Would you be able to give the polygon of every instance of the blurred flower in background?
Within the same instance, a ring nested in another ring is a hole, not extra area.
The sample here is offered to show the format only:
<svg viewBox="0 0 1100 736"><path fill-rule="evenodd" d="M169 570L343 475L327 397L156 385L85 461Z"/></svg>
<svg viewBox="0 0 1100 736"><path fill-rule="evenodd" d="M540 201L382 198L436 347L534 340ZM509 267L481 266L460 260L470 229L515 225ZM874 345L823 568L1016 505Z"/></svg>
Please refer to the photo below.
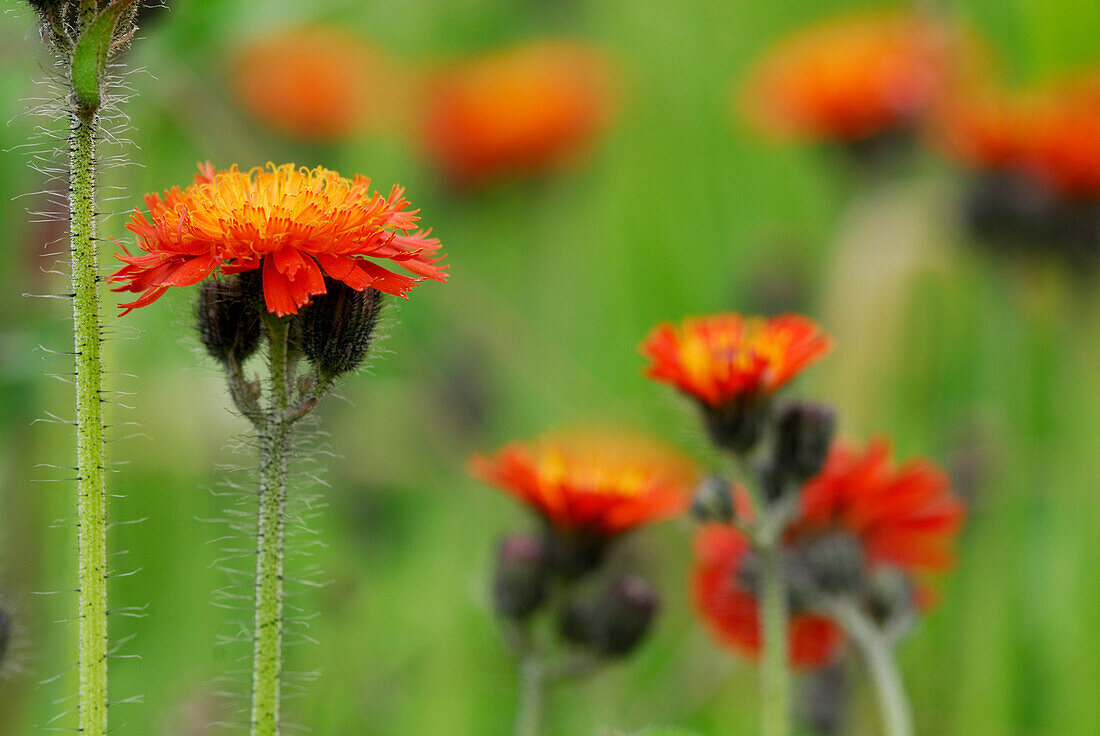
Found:
<svg viewBox="0 0 1100 736"><path fill-rule="evenodd" d="M697 470L690 461L657 442L634 435L579 431L545 436L533 442L509 444L492 456L478 456L471 460L471 471L476 478L499 488L532 507L557 532L563 535L584 535L609 538L643 524L677 515L686 508L689 493L697 477Z"/></svg>
<svg viewBox="0 0 1100 736"><path fill-rule="evenodd" d="M758 438L775 392L794 378L805 368L829 354L833 341L811 320L795 313L771 317L745 317L736 312L683 320L680 325L659 324L642 344L641 351L650 362L645 374L654 380L669 384L698 401L713 440L720 447L747 450Z"/></svg>
<svg viewBox="0 0 1100 736"><path fill-rule="evenodd" d="M883 629L906 628L915 610L928 604L932 598L919 587L920 575L948 570L953 563L952 548L966 512L949 488L948 478L931 463L919 460L894 468L887 443L877 439L862 451L840 441L834 444L822 471L802 486L798 516L783 541L791 610L790 653L792 664L806 669L821 666L833 660L845 638L840 628L830 619L825 602L837 597L855 600ZM713 524L701 529L696 540L696 564L691 585L697 610L716 638L746 656L759 657L761 646L757 593L760 562L742 533L732 526Z"/></svg>
<svg viewBox="0 0 1100 736"><path fill-rule="evenodd" d="M608 121L613 109L613 70L608 59L596 49L573 42L541 40L439 69L426 89L422 133L422 141L426 151L450 182L462 188L475 187L500 177L529 175L554 168L583 151Z"/></svg>
<svg viewBox="0 0 1100 736"><path fill-rule="evenodd" d="M877 10L830 18L795 32L768 50L751 71L738 100L745 118L762 133L781 139L795 138L842 143L863 164L909 150L914 132L923 126L925 117L952 82L952 78L971 63L972 43L954 28L928 15L902 10Z"/></svg>
<svg viewBox="0 0 1100 736"><path fill-rule="evenodd" d="M912 12L875 12L832 18L799 31L777 44L760 60L751 75L744 101L749 118L767 134L854 141L913 126L944 88L948 63L948 38L943 27Z"/></svg>
<svg viewBox="0 0 1100 736"><path fill-rule="evenodd" d="M1056 252L1076 263L1095 264L1100 252L1100 70L1092 70L1072 80L1023 91L1007 92L989 81L962 90L945 105L939 120L939 139L949 155L972 173L964 205L965 222L979 239L996 244L1022 247L1035 252Z"/></svg>
<svg viewBox="0 0 1100 736"><path fill-rule="evenodd" d="M493 607L508 643L520 666L520 691L515 734L537 734L543 690L560 681L580 677L631 653L644 640L661 606L656 588L639 572L629 554L612 554L623 535L632 529L682 513L699 476L695 464L678 453L648 438L620 432L577 431L547 435L534 441L510 443L492 456L474 456L470 462L470 474L526 503L543 523L535 533L509 533L499 543L493 574ZM554 636L539 635L538 619L548 619Z"/></svg>
<svg viewBox="0 0 1100 736"><path fill-rule="evenodd" d="M234 96L250 115L268 127L285 135L312 141L335 142L380 126L400 113L401 86L393 64L384 58L380 51L348 32L338 28L317 26L288 29L253 40L238 50L232 63L229 81Z"/></svg>

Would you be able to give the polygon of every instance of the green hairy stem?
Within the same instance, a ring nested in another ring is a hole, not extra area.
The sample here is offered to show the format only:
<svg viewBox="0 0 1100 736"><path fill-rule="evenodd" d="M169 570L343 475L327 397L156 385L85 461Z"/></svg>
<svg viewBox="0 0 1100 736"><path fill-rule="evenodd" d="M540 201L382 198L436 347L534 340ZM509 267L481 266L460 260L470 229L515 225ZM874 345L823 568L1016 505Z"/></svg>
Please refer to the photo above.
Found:
<svg viewBox="0 0 1100 736"><path fill-rule="evenodd" d="M253 680L251 723L253 736L276 736L279 732L282 658L285 541L287 492L287 460L292 419L288 418L289 399L288 344L288 322L268 315L270 375L272 398L272 407L259 431L260 449L260 467L258 545L254 633Z"/></svg>
<svg viewBox="0 0 1100 736"><path fill-rule="evenodd" d="M84 736L104 736L107 732L107 584L105 456L102 404L102 370L95 211L95 113L73 112L70 140L70 182L71 278L73 298L76 377L77 511L78 541L78 707L79 732Z"/></svg>

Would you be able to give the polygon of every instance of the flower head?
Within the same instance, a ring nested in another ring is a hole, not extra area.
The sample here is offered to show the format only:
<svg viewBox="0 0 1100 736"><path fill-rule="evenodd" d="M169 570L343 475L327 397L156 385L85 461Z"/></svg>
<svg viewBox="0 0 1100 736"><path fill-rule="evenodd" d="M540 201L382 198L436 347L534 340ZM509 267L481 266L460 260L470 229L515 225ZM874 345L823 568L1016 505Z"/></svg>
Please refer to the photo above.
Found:
<svg viewBox="0 0 1100 736"><path fill-rule="evenodd" d="M295 137L321 141L340 140L359 131L377 115L376 100L392 100L393 96L389 77L378 54L360 40L335 28L316 27L291 29L261 38L247 45L237 54L230 77L235 97L251 115L274 129Z"/></svg>
<svg viewBox="0 0 1100 736"><path fill-rule="evenodd" d="M951 492L945 474L926 461L914 461L900 467L893 466L887 444L878 439L861 452L843 443L835 443L822 472L803 486L799 516L784 538L783 547L791 589L790 655L793 664L805 668L820 666L832 659L844 639L840 629L814 607L814 596L855 580L868 580L883 570L897 571L911 577L947 570L952 562L952 547L965 513L962 505ZM761 648L759 615L753 577L754 555L742 533L729 526L713 524L700 529L696 542L696 563L692 578L693 600L701 616L718 640L752 658L759 655ZM844 579L838 582L837 561L843 566L858 565L855 576L843 569ZM856 594L871 595L862 589Z"/></svg>
<svg viewBox="0 0 1100 736"><path fill-rule="evenodd" d="M567 535L579 533L608 538L649 522L673 516L686 508L690 491L697 477L697 471L691 462L661 444L636 436L594 433L551 434L534 441L508 444L492 456L477 456L471 459L470 472L477 478L504 491L530 506L558 531Z"/></svg>
<svg viewBox="0 0 1100 736"><path fill-rule="evenodd" d="M1094 71L1071 81L1016 93L1006 93L987 88L966 88L944 105L939 120L940 135L949 153L965 164L978 170L1007 172L1028 177L1035 183L1065 197L1100 199L1100 72Z"/></svg>
<svg viewBox="0 0 1100 736"><path fill-rule="evenodd" d="M771 394L795 377L802 369L815 362L831 350L832 342L813 321L801 316L790 314L767 318L730 313L686 320L680 325L663 324L654 329L642 345L641 351L651 361L645 375L655 380L668 383L712 407L719 407L748 395Z"/></svg>
<svg viewBox="0 0 1100 736"><path fill-rule="evenodd" d="M857 141L886 131L907 127L933 103L945 83L949 49L944 29L910 12L865 12L856 15L834 18L803 30L782 41L761 60L752 75L745 100L752 118L764 131L826 139Z"/></svg>
<svg viewBox="0 0 1100 736"><path fill-rule="evenodd" d="M440 73L429 93L423 127L424 145L452 181L466 185L477 185L500 175L531 173L552 166L582 148L602 127L610 112L609 72L606 60L592 49L563 42L542 42L522 46L466 63Z"/></svg>
<svg viewBox="0 0 1100 736"><path fill-rule="evenodd" d="M121 305L125 313L156 301L169 287L194 285L217 270L226 275L261 269L263 294L267 309L278 316L296 313L315 296L326 293L325 274L359 291L369 288L402 297L423 278L446 280L445 266L437 266L439 241L424 231L415 230L418 210L409 211L403 188L394 186L387 198L370 190L370 179L357 175L352 181L321 167L311 170L295 168L293 164L241 171L235 166L221 172L206 163L190 187L145 196L149 218L136 208L126 228L135 234L143 255L117 254L125 265L108 278L116 291L142 294L136 301ZM386 268L378 262L397 264L416 276L401 275Z"/></svg>

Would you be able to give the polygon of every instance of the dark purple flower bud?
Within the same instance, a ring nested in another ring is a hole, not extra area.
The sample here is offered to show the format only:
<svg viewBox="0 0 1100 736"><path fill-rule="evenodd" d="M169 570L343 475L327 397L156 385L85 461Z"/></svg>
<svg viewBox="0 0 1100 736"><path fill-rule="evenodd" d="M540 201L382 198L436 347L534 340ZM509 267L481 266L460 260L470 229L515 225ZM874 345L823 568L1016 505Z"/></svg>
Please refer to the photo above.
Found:
<svg viewBox="0 0 1100 736"><path fill-rule="evenodd" d="M501 617L513 620L522 620L538 610L546 600L549 585L547 549L536 535L510 534L503 539L498 547L492 590L494 609Z"/></svg>
<svg viewBox="0 0 1100 736"><path fill-rule="evenodd" d="M383 293L371 287L359 292L340 281L327 279L327 293L313 297L312 303L301 310L298 322L301 328L301 347L304 354L317 368L322 375L332 377L354 370L363 362L371 344L371 339L381 311Z"/></svg>
<svg viewBox="0 0 1100 736"><path fill-rule="evenodd" d="M647 581L635 574L626 574L570 601L564 609L559 627L564 638L603 657L622 657L633 651L640 643L650 628L660 607L660 596Z"/></svg>
<svg viewBox="0 0 1100 736"><path fill-rule="evenodd" d="M224 279L205 281L199 290L196 307L198 332L202 343L210 356L224 365L233 361L239 364L254 353L259 344L261 333L260 315L255 306L255 294L251 293L252 279L235 276Z"/></svg>
<svg viewBox="0 0 1100 736"><path fill-rule="evenodd" d="M828 405L812 402L791 402L781 409L776 419L775 429L776 435L774 455L775 470L781 476L801 483L818 474L824 465L835 432L836 420L835 412Z"/></svg>

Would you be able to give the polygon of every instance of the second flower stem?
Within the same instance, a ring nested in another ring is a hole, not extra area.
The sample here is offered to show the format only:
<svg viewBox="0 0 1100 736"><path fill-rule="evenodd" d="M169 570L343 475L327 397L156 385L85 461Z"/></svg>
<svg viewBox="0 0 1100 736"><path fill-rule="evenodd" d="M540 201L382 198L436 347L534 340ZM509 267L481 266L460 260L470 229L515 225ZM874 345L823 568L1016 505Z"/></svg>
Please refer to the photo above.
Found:
<svg viewBox="0 0 1100 736"><path fill-rule="evenodd" d="M763 652L761 667L762 725L762 736L790 736L790 678L788 662L788 620L787 599L779 550L774 543L766 543L756 548L761 561L761 600L760 604Z"/></svg>
<svg viewBox="0 0 1100 736"><path fill-rule="evenodd" d="M285 414L289 405L288 367L288 322L268 314L266 320L269 336L270 377L272 400L266 421L259 431L260 461L258 540L254 634L253 678L251 725L252 736L275 736L279 734L282 656L284 589L284 568L287 496L287 462L291 425Z"/></svg>
<svg viewBox="0 0 1100 736"><path fill-rule="evenodd" d="M835 601L828 609L854 643L867 668L871 680L874 686L887 736L913 736L914 730L911 708L893 655L893 649L889 638L861 611L848 601Z"/></svg>
<svg viewBox="0 0 1100 736"><path fill-rule="evenodd" d="M546 666L537 655L530 655L521 662L519 673L519 691L514 736L539 736L546 685Z"/></svg>

